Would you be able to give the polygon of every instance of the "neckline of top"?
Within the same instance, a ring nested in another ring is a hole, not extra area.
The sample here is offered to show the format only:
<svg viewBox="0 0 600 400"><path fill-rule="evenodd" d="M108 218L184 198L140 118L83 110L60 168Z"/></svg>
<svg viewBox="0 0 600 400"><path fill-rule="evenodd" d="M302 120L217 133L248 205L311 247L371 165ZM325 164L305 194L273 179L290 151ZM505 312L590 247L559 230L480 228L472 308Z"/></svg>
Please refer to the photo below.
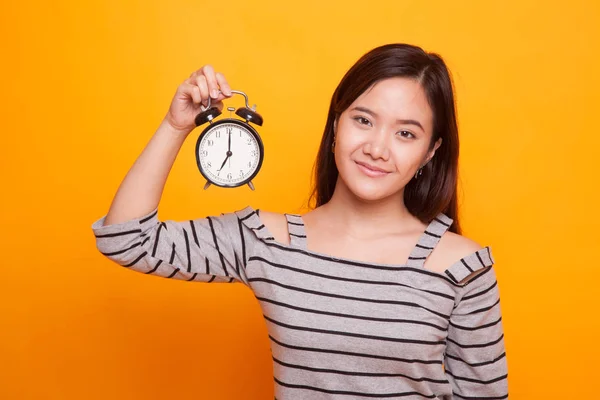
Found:
<svg viewBox="0 0 600 400"><path fill-rule="evenodd" d="M472 273L480 269L490 267L495 263L490 246L486 246L453 262L445 271L439 272L423 267L424 259L433 249L443 234L450 227L453 220L442 213L432 220L415 245L407 263L403 264L392 264L368 262L353 259L336 257L304 248L277 242L259 217L260 209L255 209L249 205L243 209L235 212L241 223L254 232L256 236L269 246L274 246L284 250L298 252L329 261L338 261L347 264L362 267L396 270L408 269L420 271L425 274L443 279L459 287L466 285L470 281L462 281ZM297 214L289 214L298 217L302 218ZM428 231L435 234L429 236Z"/></svg>
<svg viewBox="0 0 600 400"><path fill-rule="evenodd" d="M446 274L437 272L433 270L428 269L423 266L426 259L433 250L443 235L449 228L454 221L443 213L439 213L428 225L412 248L406 263L377 263L342 257L338 257L325 253L314 251L307 248L305 225L302 215L298 214L294 214L284 213L288 222L288 228L292 229L297 228L296 235L290 235L290 245L277 241L263 222L260 217L260 209L255 209L250 206L248 206L239 212L242 221L255 218L257 226L247 225L260 238L270 243L286 249L298 250L317 257L333 261L340 261L353 264L360 265L394 269L402 267L408 267L419 268L437 275L447 278ZM290 225L290 222L296 223Z"/></svg>

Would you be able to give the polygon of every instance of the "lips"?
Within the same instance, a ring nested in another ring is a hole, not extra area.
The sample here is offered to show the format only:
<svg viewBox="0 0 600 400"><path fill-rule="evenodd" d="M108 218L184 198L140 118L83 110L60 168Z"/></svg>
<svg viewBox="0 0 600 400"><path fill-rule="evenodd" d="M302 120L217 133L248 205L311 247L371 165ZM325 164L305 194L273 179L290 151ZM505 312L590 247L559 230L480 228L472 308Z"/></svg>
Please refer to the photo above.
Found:
<svg viewBox="0 0 600 400"><path fill-rule="evenodd" d="M358 165L360 170L367 175L371 177L375 177L384 176L388 174L390 172L385 170L369 164L361 162L356 162L357 166Z"/></svg>

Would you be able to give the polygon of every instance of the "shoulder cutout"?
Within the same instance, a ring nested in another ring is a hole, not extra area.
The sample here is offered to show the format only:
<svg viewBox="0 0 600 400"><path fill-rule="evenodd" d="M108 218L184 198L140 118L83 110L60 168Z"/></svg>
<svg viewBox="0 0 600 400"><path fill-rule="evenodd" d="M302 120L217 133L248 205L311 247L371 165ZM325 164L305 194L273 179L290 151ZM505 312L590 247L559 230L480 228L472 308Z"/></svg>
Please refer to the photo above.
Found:
<svg viewBox="0 0 600 400"><path fill-rule="evenodd" d="M290 240L288 232L287 224L287 220L283 214L262 210L260 212L260 219L267 229L273 236L275 241L288 245L290 244Z"/></svg>
<svg viewBox="0 0 600 400"><path fill-rule="evenodd" d="M494 264L490 246L483 247L475 241L463 236L450 232L446 232L433 252L425 267L447 275L454 282L461 285L465 284L472 279L486 268Z"/></svg>

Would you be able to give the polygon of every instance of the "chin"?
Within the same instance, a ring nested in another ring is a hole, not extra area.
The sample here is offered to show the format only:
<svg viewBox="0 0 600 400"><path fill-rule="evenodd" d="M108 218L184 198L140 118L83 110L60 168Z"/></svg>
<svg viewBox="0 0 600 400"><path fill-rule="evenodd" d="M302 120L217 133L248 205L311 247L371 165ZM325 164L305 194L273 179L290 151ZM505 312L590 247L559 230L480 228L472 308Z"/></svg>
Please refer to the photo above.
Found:
<svg viewBox="0 0 600 400"><path fill-rule="evenodd" d="M376 202L388 198L398 192L398 191L383 182L369 182L357 177L351 177L349 182L345 180L344 181L349 193L350 193L363 202Z"/></svg>

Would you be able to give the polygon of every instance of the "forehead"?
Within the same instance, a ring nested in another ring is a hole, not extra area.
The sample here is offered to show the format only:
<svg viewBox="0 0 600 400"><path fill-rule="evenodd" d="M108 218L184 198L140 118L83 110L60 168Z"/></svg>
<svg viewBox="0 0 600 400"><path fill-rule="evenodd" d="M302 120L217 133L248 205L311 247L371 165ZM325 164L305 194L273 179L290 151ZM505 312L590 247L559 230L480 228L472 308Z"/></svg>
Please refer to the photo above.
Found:
<svg viewBox="0 0 600 400"><path fill-rule="evenodd" d="M376 113L380 118L401 119L417 119L423 126L432 124L433 113L430 106L423 88L419 82L411 78L395 77L379 81L369 88L356 99L348 109L358 106L362 106L370 109Z"/></svg>

